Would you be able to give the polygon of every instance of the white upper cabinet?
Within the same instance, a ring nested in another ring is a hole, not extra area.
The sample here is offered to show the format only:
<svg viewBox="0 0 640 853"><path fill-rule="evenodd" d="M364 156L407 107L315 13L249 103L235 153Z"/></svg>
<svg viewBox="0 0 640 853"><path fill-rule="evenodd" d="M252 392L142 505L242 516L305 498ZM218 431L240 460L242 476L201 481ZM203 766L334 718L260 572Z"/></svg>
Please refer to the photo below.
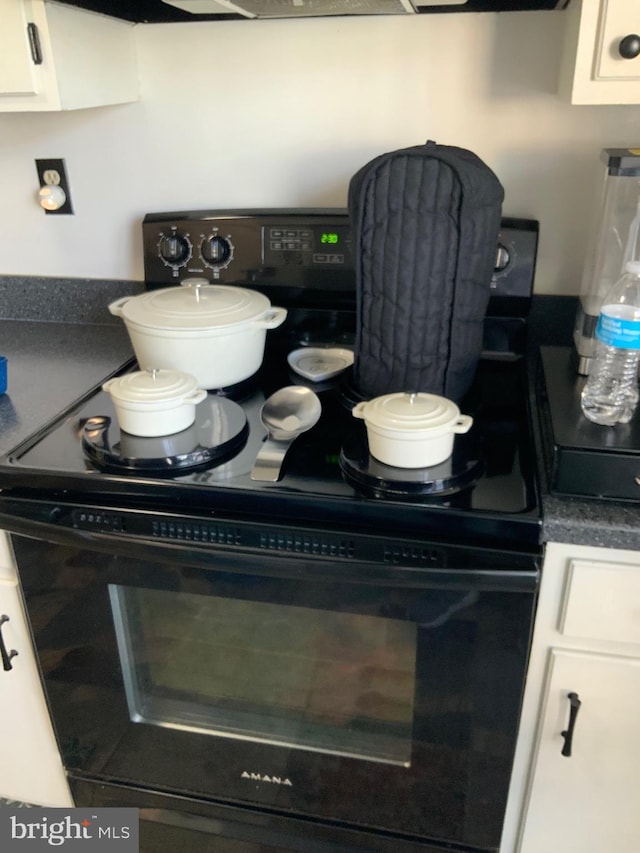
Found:
<svg viewBox="0 0 640 853"><path fill-rule="evenodd" d="M575 104L640 104L640 0L572 0L564 13L566 30L560 81L560 93Z"/></svg>
<svg viewBox="0 0 640 853"><path fill-rule="evenodd" d="M131 102L137 100L139 91L133 25L116 19L41 0L0 0L0 111L53 111Z"/></svg>
<svg viewBox="0 0 640 853"><path fill-rule="evenodd" d="M0 4L2 25L0 32L0 87L3 94L14 95L34 95L36 90L35 66L31 57L28 41L28 28L29 22L25 3L8 0L1 0Z"/></svg>

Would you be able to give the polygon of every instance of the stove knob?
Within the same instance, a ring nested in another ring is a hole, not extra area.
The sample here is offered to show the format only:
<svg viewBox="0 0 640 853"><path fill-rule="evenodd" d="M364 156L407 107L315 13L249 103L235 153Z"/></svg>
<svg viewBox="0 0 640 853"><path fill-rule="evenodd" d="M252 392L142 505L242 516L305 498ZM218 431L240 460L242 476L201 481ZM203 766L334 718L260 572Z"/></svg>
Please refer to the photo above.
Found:
<svg viewBox="0 0 640 853"><path fill-rule="evenodd" d="M214 235L203 240L200 249L201 254L204 261L208 266L218 268L226 267L233 257L233 245L228 239L218 235Z"/></svg>
<svg viewBox="0 0 640 853"><path fill-rule="evenodd" d="M162 237L158 245L159 249L159 255L165 264L175 267L182 266L187 263L191 256L191 243L186 237L173 233Z"/></svg>

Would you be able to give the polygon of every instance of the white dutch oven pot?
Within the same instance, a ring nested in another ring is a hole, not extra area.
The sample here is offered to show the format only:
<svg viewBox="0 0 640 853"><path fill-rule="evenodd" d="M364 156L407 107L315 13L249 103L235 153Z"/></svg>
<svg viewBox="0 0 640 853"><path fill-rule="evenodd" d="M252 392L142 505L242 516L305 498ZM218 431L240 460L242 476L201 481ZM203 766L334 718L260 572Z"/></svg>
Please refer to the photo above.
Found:
<svg viewBox="0 0 640 853"><path fill-rule="evenodd" d="M272 307L268 298L259 292L239 287L207 284L205 279L186 279L181 287L171 287L117 300L109 305L109 312L124 319L140 369L173 368L191 374L202 388L213 389L227 387L249 378L259 369L263 361L267 330L276 328L285 320L287 312L282 308Z"/></svg>
<svg viewBox="0 0 640 853"><path fill-rule="evenodd" d="M155 370L134 372L108 380L101 387L111 395L121 430L134 436L153 437L175 434L194 424L196 414L195 409L197 404L206 398L207 392L199 387L195 377L177 370L159 369Z"/></svg>
<svg viewBox="0 0 640 853"><path fill-rule="evenodd" d="M474 420L469 416L462 415L456 404L446 398L426 393L393 393L357 404L352 411L353 416L365 420L370 453L376 459L388 465L401 468L422 468L436 465L444 461L452 454L455 435L468 432Z"/></svg>

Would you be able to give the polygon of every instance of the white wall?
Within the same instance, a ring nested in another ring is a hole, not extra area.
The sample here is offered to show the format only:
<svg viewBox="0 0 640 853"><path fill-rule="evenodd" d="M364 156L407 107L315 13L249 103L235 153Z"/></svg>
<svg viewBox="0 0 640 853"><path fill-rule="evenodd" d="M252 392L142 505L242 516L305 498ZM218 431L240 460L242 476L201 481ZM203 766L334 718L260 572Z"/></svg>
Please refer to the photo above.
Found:
<svg viewBox="0 0 640 853"><path fill-rule="evenodd" d="M505 215L539 218L542 228L536 291L543 293L577 293L586 243L603 168L598 157L603 147L640 146L640 106L573 107L556 95L564 16L562 12L530 12L156 25L136 26L142 94L139 103L58 114L0 114L0 175L5 203L0 213L2 237L0 273L142 280L140 222L144 212L222 207L345 206L350 175L379 153L431 139L472 149L494 169L506 188ZM37 204L35 157L65 157L76 215L47 217Z"/></svg>

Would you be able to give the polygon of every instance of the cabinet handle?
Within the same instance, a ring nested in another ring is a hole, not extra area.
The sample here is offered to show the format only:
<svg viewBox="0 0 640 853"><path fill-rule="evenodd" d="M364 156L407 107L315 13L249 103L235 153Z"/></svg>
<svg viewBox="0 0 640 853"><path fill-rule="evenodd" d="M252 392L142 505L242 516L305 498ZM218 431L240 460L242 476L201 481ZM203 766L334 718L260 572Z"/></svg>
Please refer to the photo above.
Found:
<svg viewBox="0 0 640 853"><path fill-rule="evenodd" d="M36 66L42 64L43 60L41 47L37 25L33 23L27 23L27 33L33 62Z"/></svg>
<svg viewBox="0 0 640 853"><path fill-rule="evenodd" d="M572 692L567 695L570 703L570 711L569 722L567 730L560 732L564 740L564 745L561 752L562 756L571 757L572 751L572 742L577 716L581 703L577 693Z"/></svg>
<svg viewBox="0 0 640 853"><path fill-rule="evenodd" d="M2 635L1 628L2 625L10 620L6 614L3 614L0 618L0 654L4 671L10 671L13 667L11 663L12 658L18 655L17 650L11 650L7 652Z"/></svg>
<svg viewBox="0 0 640 853"><path fill-rule="evenodd" d="M640 55L640 36L636 34L629 34L622 39L619 44L618 49L620 56L624 59L634 59Z"/></svg>

